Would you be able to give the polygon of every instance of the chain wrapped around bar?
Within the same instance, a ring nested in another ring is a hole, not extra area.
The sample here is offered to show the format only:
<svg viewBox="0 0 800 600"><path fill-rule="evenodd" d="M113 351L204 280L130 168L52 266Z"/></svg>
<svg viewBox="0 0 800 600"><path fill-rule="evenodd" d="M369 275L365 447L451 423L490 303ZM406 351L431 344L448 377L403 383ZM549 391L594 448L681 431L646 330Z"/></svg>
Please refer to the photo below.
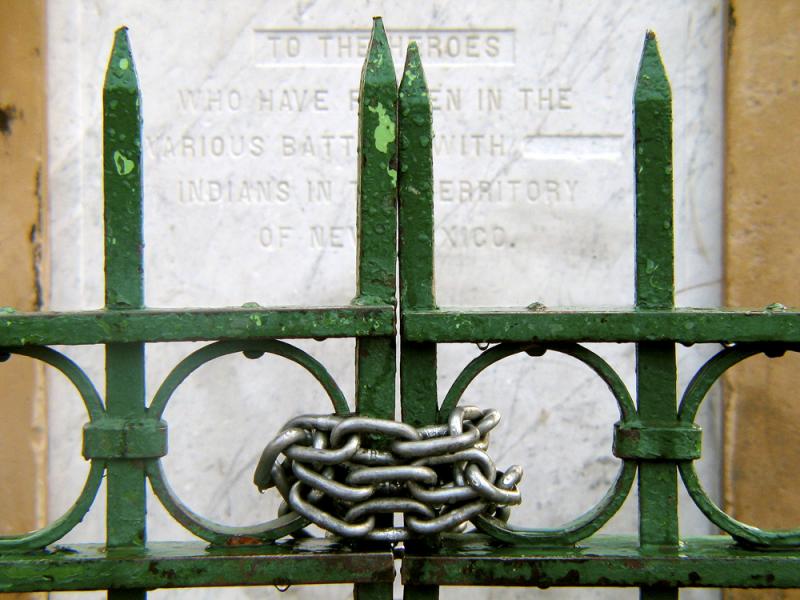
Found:
<svg viewBox="0 0 800 600"><path fill-rule="evenodd" d="M500 420L499 411L464 405L453 410L447 423L418 427L395 421L357 416L303 415L290 420L264 449L256 469L254 482L261 492L275 486L283 498L279 513L295 512L321 528L340 536L397 542L413 537L463 529L468 521L483 513L507 521L511 506L522 502L517 485L522 476L522 468L515 465L503 471L498 471L487 453L490 432ZM403 513L404 527L377 528L375 514ZM391 440L387 451L361 447L362 439L376 435Z"/></svg>

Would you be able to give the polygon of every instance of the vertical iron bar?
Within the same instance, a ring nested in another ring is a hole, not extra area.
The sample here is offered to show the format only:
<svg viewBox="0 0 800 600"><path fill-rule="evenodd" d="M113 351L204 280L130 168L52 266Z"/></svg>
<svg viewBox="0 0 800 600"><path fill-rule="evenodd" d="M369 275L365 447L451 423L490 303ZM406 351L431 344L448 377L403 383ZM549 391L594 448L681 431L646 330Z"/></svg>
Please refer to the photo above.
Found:
<svg viewBox="0 0 800 600"><path fill-rule="evenodd" d="M142 247L142 174L140 93L126 28L120 28L116 32L103 90L105 265L105 302L107 310L144 308ZM144 466L141 461L114 459L107 461L107 547L143 547L146 537L146 501ZM145 409L144 369L144 345L140 343L119 343L106 346L106 399L108 417L124 420L137 420L143 418ZM114 600L144 599L146 590L109 590L108 597Z"/></svg>
<svg viewBox="0 0 800 600"><path fill-rule="evenodd" d="M398 189L399 219L399 256L401 331L400 379L402 416L404 421L416 426L434 423L437 417L436 345L431 343L412 343L402 339L402 314L406 310L435 308L434 281L434 227L432 141L433 136L430 98L416 42L409 45L402 81L399 88L399 160Z"/></svg>
<svg viewBox="0 0 800 600"><path fill-rule="evenodd" d="M403 337L403 310L435 308L434 273L434 226L432 141L433 137L431 107L425 77L416 43L412 42L408 47L403 75L399 88L398 133L399 147L398 152L399 258L401 334L400 371L401 411L403 421L417 427L436 422L438 410L437 391L437 365L436 344L408 342ZM440 594L438 586L405 585L404 600L436 600ZM406 542L406 551L413 551L415 547L424 548L422 544Z"/></svg>
<svg viewBox="0 0 800 600"><path fill-rule="evenodd" d="M672 308L674 304L674 257L672 159L672 119L670 87L653 32L647 32L634 94L634 114L636 202L636 309L641 310ZM675 548L679 543L676 464L668 461L641 461L638 466L640 541L642 549ZM639 343L636 350L637 396L639 416L645 426L677 425L677 381L675 347L673 343ZM678 597L678 588L641 588L640 597L647 600L664 600Z"/></svg>
<svg viewBox="0 0 800 600"><path fill-rule="evenodd" d="M380 304L396 305L397 185L396 127L397 123L397 84L389 46L380 17L375 19L367 57L362 71L359 105L359 131L357 296L354 302L361 305ZM394 419L395 353L395 341L393 337L359 338L357 342L357 370L356 393L357 410L362 414L389 419Z"/></svg>
<svg viewBox="0 0 800 600"><path fill-rule="evenodd" d="M397 83L389 44L380 18L375 18L367 55L361 74L359 101L358 145L358 201L357 296L353 302L361 305L396 304L397 234ZM396 351L394 337L356 338L356 409L362 415L394 420L395 402ZM392 583L356 584L353 595L361 600L392 600ZM391 526L392 515L378 521L380 526ZM370 443L379 446L385 441L373 438Z"/></svg>

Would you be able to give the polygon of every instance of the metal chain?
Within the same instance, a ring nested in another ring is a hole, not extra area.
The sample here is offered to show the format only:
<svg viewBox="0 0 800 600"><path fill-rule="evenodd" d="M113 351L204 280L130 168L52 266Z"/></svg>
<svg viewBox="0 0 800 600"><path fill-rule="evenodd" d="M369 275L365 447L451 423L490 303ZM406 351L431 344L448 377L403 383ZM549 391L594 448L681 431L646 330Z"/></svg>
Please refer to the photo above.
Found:
<svg viewBox="0 0 800 600"><path fill-rule="evenodd" d="M260 491L275 487L284 499L278 513L295 512L321 528L340 536L396 542L419 536L463 529L468 521L481 514L488 514L507 522L511 506L522 502L517 485L522 476L522 468L515 465L503 471L498 470L487 453L490 431L497 426L501 416L497 410L466 406L453 409L446 424L416 427L400 422L359 416L305 415L289 420L262 452L253 480ZM377 527L376 514L403 513L403 527ZM362 448L362 440L376 436L389 441L389 450Z"/></svg>

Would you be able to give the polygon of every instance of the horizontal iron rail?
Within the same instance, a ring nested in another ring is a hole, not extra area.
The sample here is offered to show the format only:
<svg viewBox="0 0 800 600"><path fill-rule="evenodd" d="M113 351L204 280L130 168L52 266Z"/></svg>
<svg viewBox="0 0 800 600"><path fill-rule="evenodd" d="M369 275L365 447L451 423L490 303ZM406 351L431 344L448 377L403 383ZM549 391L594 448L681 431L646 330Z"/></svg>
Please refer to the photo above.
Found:
<svg viewBox="0 0 800 600"><path fill-rule="evenodd" d="M119 589L264 585L289 585L323 583L358 583L392 582L395 576L393 555L390 550L365 550L328 539L310 539L253 547L235 547L211 549L204 542L151 542L142 550L108 550L101 544L76 544L34 553L0 555L0 572L4 573L0 585L0 593L69 590Z"/></svg>
<svg viewBox="0 0 800 600"><path fill-rule="evenodd" d="M394 335L394 307L387 305L364 306L280 308L168 309L119 310L72 312L28 313L0 313L0 347L12 347L36 345L77 345L136 342L168 342L187 341L278 338L314 338Z"/></svg>
<svg viewBox="0 0 800 600"><path fill-rule="evenodd" d="M637 310L633 309L557 309L535 310L520 308L442 308L427 310L406 310L403 314L403 335L408 341L445 343L450 342L623 342L666 341L684 344L722 342L751 342L800 343L800 312L763 310L694 308Z"/></svg>
<svg viewBox="0 0 800 600"><path fill-rule="evenodd" d="M778 588L800 587L800 555L794 551L759 552L743 549L726 536L711 536L683 539L680 548L644 551L640 549L638 537L597 535L574 547L556 548L533 548L521 546L498 546L489 539L476 536L463 536L460 540L448 535L442 548L417 555L406 551L401 570L402 582L417 585L474 585L547 587L564 586L616 586Z"/></svg>

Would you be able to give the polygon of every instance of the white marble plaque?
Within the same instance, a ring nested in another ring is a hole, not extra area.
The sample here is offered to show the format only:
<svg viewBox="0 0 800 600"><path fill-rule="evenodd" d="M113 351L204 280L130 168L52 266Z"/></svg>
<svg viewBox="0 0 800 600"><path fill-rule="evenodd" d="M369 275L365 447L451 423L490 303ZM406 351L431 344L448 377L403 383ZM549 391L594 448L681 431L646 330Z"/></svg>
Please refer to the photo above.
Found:
<svg viewBox="0 0 800 600"><path fill-rule="evenodd" d="M314 1L255 3L243 0L148 3L130 0L84 2L53 0L48 2L52 309L84 309L102 306L101 86L115 28L127 24L142 89L144 123L146 300L150 307L342 304L355 294L356 93L373 15L383 15L399 78L407 42L418 42L433 102L437 296L441 305L517 306L540 302L548 306L631 305L633 296L633 177L631 98L645 30L655 29L674 95L677 301L681 306L719 305L721 264L723 1L484 2L468 0L425 3ZM523 506L514 511L513 523L554 527L590 508L607 491L619 465L610 450L616 410L610 395L588 370L567 358L511 358L478 377L464 399L499 408L505 417L492 443L498 464L524 464ZM164 462L174 489L196 511L229 525L270 519L278 502L271 496L259 496L250 480L257 456L272 432L294 413L329 410L320 389L306 373L276 357L254 361L230 357L203 368L181 387L164 415L170 424L170 453ZM85 418L73 393L52 376L50 441L51 509L54 518L76 497L86 467L80 456L78 431ZM352 341L300 342L330 369L353 403ZM175 364L198 345L172 344L148 348L148 397ZM717 493L719 460L718 407L709 402L705 416L703 480ZM440 347L440 395L478 350L472 345ZM617 368L633 391L633 345L593 346ZM156 502L150 502L150 539L188 539ZM155 592L154 597L263 597L263 589ZM103 498L68 540L102 539ZM67 349L102 387L101 348ZM680 352L681 387L714 348L695 348ZM604 531L636 531L635 492ZM636 592L555 590L547 598L619 598ZM711 532L703 517L684 502L682 533ZM291 589L289 596L345 597L346 587ZM474 590L470 597L528 597L529 590Z"/></svg>

